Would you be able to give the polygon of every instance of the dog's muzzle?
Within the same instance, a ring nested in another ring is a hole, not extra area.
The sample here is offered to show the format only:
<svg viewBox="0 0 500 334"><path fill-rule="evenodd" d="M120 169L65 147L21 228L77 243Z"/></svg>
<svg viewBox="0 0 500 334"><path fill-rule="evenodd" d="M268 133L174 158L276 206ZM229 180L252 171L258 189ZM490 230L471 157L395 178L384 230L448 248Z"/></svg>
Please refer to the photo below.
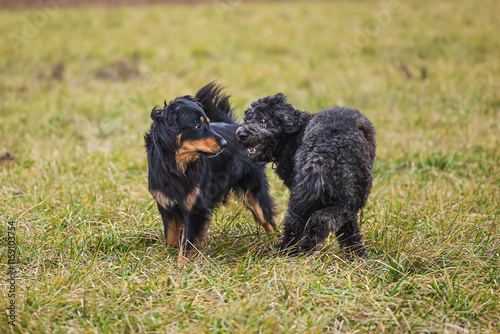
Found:
<svg viewBox="0 0 500 334"><path fill-rule="evenodd" d="M241 141L246 141L248 139L249 135L247 132L243 131L242 131L237 134L238 135L238 139Z"/></svg>
<svg viewBox="0 0 500 334"><path fill-rule="evenodd" d="M221 148L222 149L224 149L227 145L227 141L223 138L222 138L218 141Z"/></svg>

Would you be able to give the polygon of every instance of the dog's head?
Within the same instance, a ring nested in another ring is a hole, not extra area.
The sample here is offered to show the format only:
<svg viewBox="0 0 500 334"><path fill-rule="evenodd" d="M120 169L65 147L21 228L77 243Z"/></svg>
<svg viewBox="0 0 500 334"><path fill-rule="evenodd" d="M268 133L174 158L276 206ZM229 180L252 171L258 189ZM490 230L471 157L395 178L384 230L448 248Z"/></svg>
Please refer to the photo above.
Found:
<svg viewBox="0 0 500 334"><path fill-rule="evenodd" d="M203 110L200 103L191 96L186 96L175 99L161 109L155 107L150 114L153 121L150 131L146 136L146 146L148 153L154 151L159 155L163 165L172 171L179 171L184 172L187 166L191 163L197 160L200 156L211 157L217 156L224 148L227 144L226 140L210 128L210 121Z"/></svg>
<svg viewBox="0 0 500 334"><path fill-rule="evenodd" d="M252 161L258 161L271 162L280 150L281 140L286 136L293 135L300 131L305 124L308 114L304 112L294 109L292 105L286 102L286 97L281 93L260 99L252 103L250 107L245 112L244 124L239 127L236 132L236 137L240 144L247 149L247 153Z"/></svg>

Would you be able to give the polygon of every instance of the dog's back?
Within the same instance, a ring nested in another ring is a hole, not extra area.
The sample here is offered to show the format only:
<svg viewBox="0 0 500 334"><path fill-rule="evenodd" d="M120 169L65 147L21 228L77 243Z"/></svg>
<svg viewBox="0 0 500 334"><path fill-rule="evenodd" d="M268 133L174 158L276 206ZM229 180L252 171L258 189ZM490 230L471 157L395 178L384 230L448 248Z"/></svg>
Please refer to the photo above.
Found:
<svg viewBox="0 0 500 334"><path fill-rule="evenodd" d="M372 184L372 171L375 155L376 144L375 139L375 129L367 118L358 111L347 108L336 107L326 109L315 115L306 127L301 147L297 152L296 165L307 171L301 180L303 186L296 187L307 192L298 198L304 198L304 205L316 201L334 201L341 198L351 205L353 209L358 210L365 206Z"/></svg>
<svg viewBox="0 0 500 334"><path fill-rule="evenodd" d="M312 121L308 124L308 128L321 126L324 129L316 129L311 131L329 131L333 134L343 134L344 138L355 137L360 140L362 138L357 136L361 134L365 141L364 145L368 148L369 157L367 157L373 166L373 163L375 158L376 146L376 138L375 129L369 120L360 112L356 110L344 107L335 107L331 108L328 108L314 115Z"/></svg>

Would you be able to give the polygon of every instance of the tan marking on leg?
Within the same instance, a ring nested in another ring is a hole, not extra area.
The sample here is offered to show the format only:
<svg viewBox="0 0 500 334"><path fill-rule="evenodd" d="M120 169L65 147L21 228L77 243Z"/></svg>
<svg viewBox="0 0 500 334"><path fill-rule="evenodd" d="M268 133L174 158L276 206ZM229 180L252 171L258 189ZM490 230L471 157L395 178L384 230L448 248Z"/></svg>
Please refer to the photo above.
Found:
<svg viewBox="0 0 500 334"><path fill-rule="evenodd" d="M177 203L176 202L170 199L162 192L158 190L150 190L150 192L155 199L163 208L167 209L175 205Z"/></svg>
<svg viewBox="0 0 500 334"><path fill-rule="evenodd" d="M194 244L194 247L188 251L185 250L181 248L179 252L178 260L178 264L181 265L185 265L197 252L206 247L208 243L208 239L206 235L201 235L203 236L198 237Z"/></svg>
<svg viewBox="0 0 500 334"><path fill-rule="evenodd" d="M200 249L204 249L208 247L208 235L204 234L201 236L200 236L195 244L197 249L202 250Z"/></svg>
<svg viewBox="0 0 500 334"><path fill-rule="evenodd" d="M185 257L180 253L179 252L178 261L178 265L183 266L187 263L188 259Z"/></svg>
<svg viewBox="0 0 500 334"><path fill-rule="evenodd" d="M181 234L182 236L183 230L183 223L182 219L178 216L175 215L170 219L167 234L167 242L169 246L175 248L179 248L180 244L179 245Z"/></svg>
<svg viewBox="0 0 500 334"><path fill-rule="evenodd" d="M186 208L186 209L191 210L191 209L195 203L200 193L200 189L201 188L197 187L190 192L186 198L183 203Z"/></svg>
<svg viewBox="0 0 500 334"><path fill-rule="evenodd" d="M262 209L258 203L255 200L252 194L248 191L247 191L243 199L245 205L253 214L255 219L261 224L264 229L266 233L273 233L274 229L270 222L266 220Z"/></svg>

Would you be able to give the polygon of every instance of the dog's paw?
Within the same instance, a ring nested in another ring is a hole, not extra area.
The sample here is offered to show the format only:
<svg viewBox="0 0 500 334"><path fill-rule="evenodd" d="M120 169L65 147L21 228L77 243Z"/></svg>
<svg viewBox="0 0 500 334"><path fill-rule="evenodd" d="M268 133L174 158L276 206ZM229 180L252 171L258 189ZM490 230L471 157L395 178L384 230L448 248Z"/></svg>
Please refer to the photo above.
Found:
<svg viewBox="0 0 500 334"><path fill-rule="evenodd" d="M369 252L365 249L367 248L361 247L363 248L351 249L344 249L344 255L343 257L346 261L351 262L358 260L362 261L366 261L369 260L370 256Z"/></svg>
<svg viewBox="0 0 500 334"><path fill-rule="evenodd" d="M283 238L280 238L276 244L275 242L275 246L281 254L291 256L296 256L299 252L298 246L292 242L288 240L283 240Z"/></svg>
<svg viewBox="0 0 500 334"><path fill-rule="evenodd" d="M357 259L358 259L362 261L366 261L370 259L370 255L368 251L364 248L359 250L355 253L357 257Z"/></svg>
<svg viewBox="0 0 500 334"><path fill-rule="evenodd" d="M187 258L183 256L179 256L178 259L177 264L180 266L185 266L188 262L188 258Z"/></svg>
<svg viewBox="0 0 500 334"><path fill-rule="evenodd" d="M279 237L275 237L274 242L275 240L275 246L278 250L282 251L285 250L290 247L291 242L289 241L291 240L285 240L283 236Z"/></svg>
<svg viewBox="0 0 500 334"><path fill-rule="evenodd" d="M283 241L283 236L275 236L273 240L274 244L275 247L279 249L282 249Z"/></svg>
<svg viewBox="0 0 500 334"><path fill-rule="evenodd" d="M318 243L306 243L308 244L302 243L300 246L300 251L306 254L311 254L315 253L319 251L324 247L324 243L322 242Z"/></svg>

